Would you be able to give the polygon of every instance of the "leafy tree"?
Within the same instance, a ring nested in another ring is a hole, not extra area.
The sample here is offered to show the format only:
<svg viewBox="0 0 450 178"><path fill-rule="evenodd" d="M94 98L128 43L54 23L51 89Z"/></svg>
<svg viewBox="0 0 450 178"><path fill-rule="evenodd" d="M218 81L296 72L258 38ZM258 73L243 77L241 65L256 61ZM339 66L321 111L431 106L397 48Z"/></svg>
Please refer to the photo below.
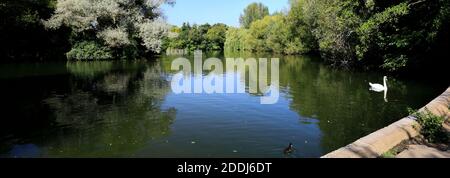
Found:
<svg viewBox="0 0 450 178"><path fill-rule="evenodd" d="M248 33L244 32L246 30L241 30L231 29L227 36L227 42L225 45L227 49L237 50L258 51L269 51L278 53L293 54L306 53L314 49L317 45L314 37L311 31L311 25L305 22L303 10L304 8L304 1L295 0L297 1L291 1L291 9L287 14L280 12L278 12L270 16L264 15L266 16L259 20L253 20L248 28Z"/></svg>
<svg viewBox="0 0 450 178"><path fill-rule="evenodd" d="M67 53L67 57L70 61L70 59L85 60L103 60L110 59L112 58L112 54L109 48L108 48L97 43L93 41L84 41L79 43L78 43Z"/></svg>
<svg viewBox="0 0 450 178"><path fill-rule="evenodd" d="M363 19L356 13L359 3L351 0L325 0L323 1L311 1L307 11L311 16L306 18L313 19L318 19L313 23L315 23L310 30L313 34L318 44L318 49L324 58L334 64L346 66L351 65L355 58L355 47L358 41L357 38L356 30Z"/></svg>
<svg viewBox="0 0 450 178"><path fill-rule="evenodd" d="M241 27L248 28L250 27L251 23L257 20L259 20L263 18L268 15L269 15L269 11L268 7L261 3L256 3L256 2L247 6L244 10L243 14L241 14L239 21L240 21Z"/></svg>
<svg viewBox="0 0 450 178"><path fill-rule="evenodd" d="M419 69L425 64L431 68L436 63L441 63L449 56L450 42L450 0L407 0L391 1L369 0L362 1L344 0L289 0L290 10L285 14L279 13L257 20L250 15L241 17L242 29L231 29L227 32L225 45L226 49L254 51L269 51L290 54L313 52L319 52L325 60L335 65L361 67L366 69L377 68L393 72L414 68ZM262 12L257 10L256 5L247 8L244 14L254 14L251 12ZM435 56L431 59L427 59L430 55Z"/></svg>
<svg viewBox="0 0 450 178"><path fill-rule="evenodd" d="M47 28L53 29L57 29L63 26L69 27L73 33L73 44L82 43L85 41L95 41L117 51L126 50L132 48L138 48L143 45L147 50L158 53L161 49L161 38L165 36L168 32L169 26L163 21L157 18L161 15L159 8L163 3L174 4L173 0L149 0L137 1L115 0L58 0L56 4L56 9L54 15L44 23Z"/></svg>
<svg viewBox="0 0 450 178"><path fill-rule="evenodd" d="M442 0L417 0L383 1L370 0L364 1L334 0L317 1L311 0L306 0L303 2L304 18L318 43L318 49L326 60L330 61L335 64L359 66L366 68L379 68L390 71L401 71L414 66L418 67L430 60L426 56L430 54L437 54L437 59L443 59L445 55L448 56L448 50L443 50L448 47L449 34L448 30L450 6L448 1ZM440 62L435 59L434 62L427 62L430 63ZM303 0L297 0L298 4Z"/></svg>
<svg viewBox="0 0 450 178"><path fill-rule="evenodd" d="M290 9L287 15L286 20L286 29L287 27L289 32L288 35L288 39L292 39L287 43L287 49L285 49L286 53L290 54L299 53L304 53L318 49L318 45L313 33L312 34L312 29L316 27L316 17L315 12L311 10L311 5L315 5L311 2L306 0L290 0Z"/></svg>
<svg viewBox="0 0 450 178"><path fill-rule="evenodd" d="M227 39L225 44L225 48L230 50L242 50L258 52L270 52L290 54L294 54L306 52L307 50L304 46L299 40L301 38L292 38L292 35L290 29L286 27L287 21L287 17L282 14L276 14L278 15L267 16L260 20L258 20L252 23L249 29L230 29L227 34Z"/></svg>
<svg viewBox="0 0 450 178"><path fill-rule="evenodd" d="M261 20L254 21L250 27L248 35L246 39L246 49L252 51L266 51L279 52L283 52L284 46L287 40L284 32L285 32L283 27L284 17L280 15L275 16L267 16Z"/></svg>
<svg viewBox="0 0 450 178"><path fill-rule="evenodd" d="M223 50L224 48L224 46L226 34L228 27L224 24L214 24L207 32L206 37L210 44L210 49L215 50Z"/></svg>
<svg viewBox="0 0 450 178"><path fill-rule="evenodd" d="M358 32L360 43L357 47L357 58L368 65L380 66L384 69L391 71L396 71L401 70L411 65L415 66L419 66L428 60L432 61L432 58L427 59L427 55L432 53L433 50L440 54L445 53L444 46L441 41L448 40L448 27L450 19L450 5L449 1L435 1L413 0L394 4L384 5L375 2L375 6L387 6L385 8L380 7L358 28ZM442 45L441 51L437 51ZM443 57L437 57L438 59Z"/></svg>
<svg viewBox="0 0 450 178"><path fill-rule="evenodd" d="M234 51L244 50L245 46L244 41L244 39L247 35L247 29L235 28L229 28L226 33L226 40L224 46L225 50L229 50Z"/></svg>
<svg viewBox="0 0 450 178"><path fill-rule="evenodd" d="M59 59L68 50L67 39L68 32L64 29L52 32L46 31L41 23L41 19L50 17L53 10L56 0L36 0L32 1L28 0L2 0L0 3L0 15L2 19L0 22L0 47L0 57L4 60L42 60Z"/></svg>
<svg viewBox="0 0 450 178"><path fill-rule="evenodd" d="M172 28L170 37L164 39L163 45L164 49L184 49L188 51L201 50L223 50L226 37L226 32L228 28L225 24L216 24L212 25L212 26L208 24L198 25L195 24L191 26L190 24L184 23L180 28L176 27Z"/></svg>

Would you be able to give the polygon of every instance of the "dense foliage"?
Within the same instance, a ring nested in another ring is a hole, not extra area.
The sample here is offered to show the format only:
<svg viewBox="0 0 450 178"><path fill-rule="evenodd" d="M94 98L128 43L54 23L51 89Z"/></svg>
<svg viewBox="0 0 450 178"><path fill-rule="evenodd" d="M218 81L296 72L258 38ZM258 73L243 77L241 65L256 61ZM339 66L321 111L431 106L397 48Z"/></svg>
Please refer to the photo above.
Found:
<svg viewBox="0 0 450 178"><path fill-rule="evenodd" d="M64 56L64 52L69 59L87 60L108 59L123 57L135 57L140 54L157 53L161 50L162 39L167 33L169 26L160 18L161 14L159 7L164 3L173 4L173 0L137 0L133 1L125 0L34 0L5 0L0 2L0 14L2 18L0 25L1 42L3 47L0 52L2 57L9 59L45 59Z"/></svg>
<svg viewBox="0 0 450 178"><path fill-rule="evenodd" d="M50 29L57 29L63 26L69 27L72 31L72 43L74 48L68 54L69 58L83 59L99 57L103 59L107 57L135 57L140 50L142 48L152 52L160 52L161 48L162 39L167 33L169 26L162 20L157 17L161 16L159 7L164 3L172 3L175 1L167 0L141 0L137 1L119 0L99 0L95 1L89 0L58 0L56 4L56 10L52 17L44 22L45 26ZM94 49L101 49L101 56L97 56L97 54L90 51ZM108 51L114 51L113 55L108 54ZM96 54L95 56L88 56L92 54Z"/></svg>
<svg viewBox="0 0 450 178"><path fill-rule="evenodd" d="M193 25L185 24L180 27L170 27L161 17L160 6L165 3L173 4L174 0L34 0L2 0L0 4L0 14L3 18L0 22L0 57L7 59L33 59L46 60L66 55L70 59L86 60L134 57L167 49L179 49L191 51L198 49L205 50L242 50L256 52L260 51L285 54L320 53L324 59L335 65L369 69L381 69L389 71L415 71L430 67L434 68L446 65L435 65L445 62L450 55L450 0L397 0L393 1L369 0L289 0L289 7L286 11L269 14L268 7L260 3L251 3L242 13L239 20L241 24L241 28L232 28L222 24L208 25Z"/></svg>
<svg viewBox="0 0 450 178"><path fill-rule="evenodd" d="M196 25L197 24L192 25L185 23L180 28L176 27L172 27L170 35L164 40L163 49L185 49L189 51L200 50L223 50L224 45L225 41L225 35L228 29L228 27L224 24L215 24L211 26L210 24Z"/></svg>
<svg viewBox="0 0 450 178"><path fill-rule="evenodd" d="M0 57L2 61L9 60L25 60L29 59L38 60L48 60L48 57L53 58L63 57L64 52L68 51L67 38L68 34L67 30L62 29L57 31L49 32L45 30L41 22L41 19L49 18L53 11L56 0L36 0L32 1L28 0L2 0L0 3L0 47Z"/></svg>
<svg viewBox="0 0 450 178"><path fill-rule="evenodd" d="M449 139L446 132L445 132L443 128L443 124L446 119L445 118L441 116L437 116L433 114L428 110L426 108L423 112L419 112L408 108L408 112L417 119L417 121L420 125L421 129L420 130L421 133L427 141L434 143L447 143L448 139Z"/></svg>
<svg viewBox="0 0 450 178"><path fill-rule="evenodd" d="M84 41L78 43L74 45L72 49L66 54L68 59L85 60L105 60L113 58L111 51L108 47L100 45L94 41Z"/></svg>
<svg viewBox="0 0 450 178"><path fill-rule="evenodd" d="M291 54L314 52L319 52L328 61L336 65L351 66L357 66L365 68L379 68L391 71L400 71L410 67L417 67L425 63L442 62L437 60L448 56L449 42L450 4L449 0L402 0L396 1L362 0L358 1L348 0L291 0L289 12L273 14L252 22L247 28L231 29L227 32L227 39L225 43L225 48L235 50L262 51ZM433 59L428 59L429 55L433 53Z"/></svg>

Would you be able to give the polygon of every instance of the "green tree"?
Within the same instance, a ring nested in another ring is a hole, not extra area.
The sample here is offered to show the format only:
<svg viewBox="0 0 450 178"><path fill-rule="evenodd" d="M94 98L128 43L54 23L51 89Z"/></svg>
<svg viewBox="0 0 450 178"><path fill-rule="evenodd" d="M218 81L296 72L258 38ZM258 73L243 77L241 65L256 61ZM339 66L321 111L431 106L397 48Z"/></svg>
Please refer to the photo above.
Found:
<svg viewBox="0 0 450 178"><path fill-rule="evenodd" d="M245 46L245 41L244 41L247 35L247 29L237 28L229 28L226 33L226 38L224 46L225 50L229 50L234 51L244 50Z"/></svg>
<svg viewBox="0 0 450 178"><path fill-rule="evenodd" d="M69 27L72 31L74 35L72 38L74 46L78 43L86 41L93 41L99 45L107 47L116 51L123 51L118 55L125 54L129 54L129 49L137 49L141 47L153 52L159 52L161 49L162 39L168 32L169 26L163 21L157 18L161 15L158 11L159 7L164 3L174 4L173 0L154 0L134 1L112 0L99 0L95 1L87 0L58 0L56 4L56 9L54 15L44 23L48 29L57 29L63 26Z"/></svg>
<svg viewBox="0 0 450 178"><path fill-rule="evenodd" d="M326 0L322 1L310 1L306 10L309 15L308 19L316 19L311 30L318 44L318 49L324 58L328 61L336 65L347 66L351 65L354 61L355 57L355 47L358 42L358 38L356 31L362 21L361 17L356 13L359 6L359 2L348 0Z"/></svg>
<svg viewBox="0 0 450 178"><path fill-rule="evenodd" d="M293 36L289 28L286 28L287 23L288 20L286 16L282 14L276 14L278 15L267 16L260 20L258 20L252 23L249 29L230 29L227 33L227 37L225 45L225 48L229 50L243 50L257 52L270 52L290 54L296 54L306 52L308 51L300 40L301 39Z"/></svg>
<svg viewBox="0 0 450 178"><path fill-rule="evenodd" d="M247 6L244 10L243 14L241 14L239 21L240 21L241 27L248 28L250 27L251 23L257 20L259 20L263 18L268 15L269 15L269 11L268 7L261 3L256 3L256 2Z"/></svg>
<svg viewBox="0 0 450 178"><path fill-rule="evenodd" d="M180 28L173 27L177 29L171 31L168 38L164 38L164 49L181 49L189 51L200 50L223 50L226 37L226 32L228 28L225 24L217 24L211 25L207 24L199 25L194 24L192 26L185 22Z"/></svg>
<svg viewBox="0 0 450 178"><path fill-rule="evenodd" d="M311 10L310 6L314 3L306 0L290 0L290 10L287 15L286 20L286 27L288 30L288 39L292 39L288 43L285 52L289 54L301 53L305 53L311 51L317 50L318 46L317 41L314 36L312 32L316 25L315 12Z"/></svg>
<svg viewBox="0 0 450 178"><path fill-rule="evenodd" d="M450 1L440 0L435 1L417 0L412 0L399 3L386 4L376 3L374 5L378 11L371 13L369 18L358 28L358 32L360 43L357 47L357 57L362 63L382 68L391 71L399 71L411 66L416 67L428 62L435 65L437 60L443 58L440 54L445 54L449 46L445 44L449 39L450 5ZM438 54L435 60L429 54Z"/></svg>
<svg viewBox="0 0 450 178"><path fill-rule="evenodd" d="M226 34L228 27L224 24L215 24L209 29L206 35L206 37L209 43L209 48L212 50L223 50L226 36Z"/></svg>
<svg viewBox="0 0 450 178"><path fill-rule="evenodd" d="M270 51L279 53L283 53L287 39L286 32L284 26L284 17L281 15L274 16L267 16L260 20L258 20L251 24L247 37L245 41L246 50L253 51L258 51L262 52L266 51Z"/></svg>
<svg viewBox="0 0 450 178"><path fill-rule="evenodd" d="M440 62L449 54L448 50L450 13L450 4L448 0L417 0L381 1L369 0L365 1L333 0L317 1L311 0L296 0L291 3L298 3L303 11L302 16L295 16L288 22L293 22L297 19L305 23L307 30L298 32L291 30L294 35L302 37L309 32L313 34L318 46L317 48L326 60L339 65L350 65L367 68L378 68L390 71L403 71L411 67L423 68L423 64L427 64L431 67ZM302 38L302 42L311 45L308 39ZM430 55L437 56L432 59L427 59ZM289 13L294 14L294 6Z"/></svg>
<svg viewBox="0 0 450 178"><path fill-rule="evenodd" d="M68 34L67 30L63 29L52 32L47 32L41 22L41 19L50 17L54 9L55 0L37 0L33 1L27 0L2 0L0 3L0 15L2 19L0 22L0 47L0 58L3 60L46 60L63 57L65 52L69 49L67 38Z"/></svg>

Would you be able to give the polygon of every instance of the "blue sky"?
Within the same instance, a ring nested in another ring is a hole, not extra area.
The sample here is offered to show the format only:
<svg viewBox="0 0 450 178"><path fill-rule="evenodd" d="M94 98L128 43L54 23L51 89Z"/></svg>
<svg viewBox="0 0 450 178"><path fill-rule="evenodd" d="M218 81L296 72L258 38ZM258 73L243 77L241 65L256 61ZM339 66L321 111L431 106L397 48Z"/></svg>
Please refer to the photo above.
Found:
<svg viewBox="0 0 450 178"><path fill-rule="evenodd" d="M163 8L164 13L169 23L175 25L180 26L184 22L200 24L208 23L212 24L217 23L222 23L233 26L238 27L239 25L239 16L243 11L245 7L253 2L261 2L269 7L270 14L271 13L282 10L288 7L288 0L176 0L175 6L164 5Z"/></svg>

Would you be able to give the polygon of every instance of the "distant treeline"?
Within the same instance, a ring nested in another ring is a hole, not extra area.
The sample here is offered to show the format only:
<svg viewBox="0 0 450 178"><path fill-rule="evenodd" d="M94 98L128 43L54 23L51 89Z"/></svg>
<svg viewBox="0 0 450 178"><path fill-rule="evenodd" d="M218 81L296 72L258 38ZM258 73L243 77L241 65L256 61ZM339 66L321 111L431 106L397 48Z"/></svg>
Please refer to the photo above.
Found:
<svg viewBox="0 0 450 178"><path fill-rule="evenodd" d="M129 58L156 53L169 49L174 50L192 51L197 49L204 50L224 50L294 54L317 53L330 63L339 66L349 66L365 69L380 69L388 71L402 71L440 66L450 55L450 0L444 0L290 0L286 10L269 14L268 7L260 3L251 3L240 16L241 28L236 28L220 24L208 25L184 24L180 27L171 26L162 21L160 7L163 3L174 4L174 0L144 0L138 1L92 0L2 0L0 4L0 41L1 45L0 56L4 61L24 59L47 60L59 57L78 60L88 60Z"/></svg>
<svg viewBox="0 0 450 178"><path fill-rule="evenodd" d="M215 51L224 49L225 37L228 27L224 24L216 24L212 25L208 24L198 25L190 25L189 23L185 23L180 27L173 26L169 34L163 41L163 49L184 49L188 51L200 50Z"/></svg>

